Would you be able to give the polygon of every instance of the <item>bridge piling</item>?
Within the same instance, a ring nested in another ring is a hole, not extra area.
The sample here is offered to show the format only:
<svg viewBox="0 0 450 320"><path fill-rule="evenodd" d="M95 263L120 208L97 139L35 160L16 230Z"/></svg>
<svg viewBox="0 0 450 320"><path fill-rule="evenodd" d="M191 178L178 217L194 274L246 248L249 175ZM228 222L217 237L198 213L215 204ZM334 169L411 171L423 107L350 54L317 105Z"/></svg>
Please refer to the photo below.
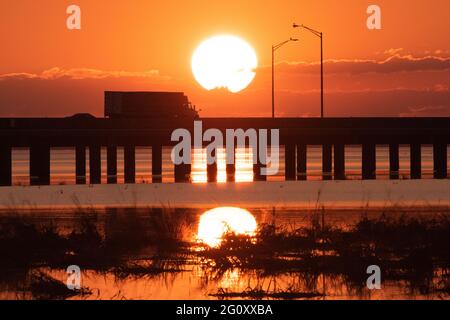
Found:
<svg viewBox="0 0 450 320"><path fill-rule="evenodd" d="M1 146L0 147L0 186L11 186L12 184L12 148L9 146L3 145Z"/></svg>
<svg viewBox="0 0 450 320"><path fill-rule="evenodd" d="M235 164L236 158L236 149L235 147L233 153L233 157L232 159L228 159L227 156L229 155L226 155L226 181L229 182L234 182L235 180L236 168Z"/></svg>
<svg viewBox="0 0 450 320"><path fill-rule="evenodd" d="M289 143L285 145L285 179L288 181L295 181L296 179L296 145L291 143Z"/></svg>
<svg viewBox="0 0 450 320"><path fill-rule="evenodd" d="M372 180L376 179L376 146L375 144L370 142L371 143L364 143L362 146L362 179L365 180Z"/></svg>
<svg viewBox="0 0 450 320"><path fill-rule="evenodd" d="M157 144L153 144L155 145L152 145L152 183L161 183L162 181L162 145Z"/></svg>
<svg viewBox="0 0 450 320"><path fill-rule="evenodd" d="M101 182L101 147L98 145L90 145L89 148L89 168L90 184L100 184Z"/></svg>
<svg viewBox="0 0 450 320"><path fill-rule="evenodd" d="M175 164L174 167L174 178L176 183L190 182L191 178L191 164L187 164L183 163L181 164ZM180 153L180 157L184 157L184 151L183 149Z"/></svg>
<svg viewBox="0 0 450 320"><path fill-rule="evenodd" d="M334 144L334 174L335 180L345 180L345 148L344 144L338 143L339 144Z"/></svg>
<svg viewBox="0 0 450 320"><path fill-rule="evenodd" d="M389 145L389 173L390 179L394 180L398 180L399 178L399 172L400 168L399 163L399 144L397 143L393 143Z"/></svg>
<svg viewBox="0 0 450 320"><path fill-rule="evenodd" d="M254 181L265 181L267 180L267 176L261 174L261 170L263 167L263 166L259 161L258 163L253 165L253 171Z"/></svg>
<svg viewBox="0 0 450 320"><path fill-rule="evenodd" d="M433 151L434 173L434 178L437 179L446 179L447 177L447 143L437 142L433 144Z"/></svg>
<svg viewBox="0 0 450 320"><path fill-rule="evenodd" d="M207 182L217 182L217 171L218 173L216 151L215 149L213 152L212 150L212 157L216 157L216 160L213 162L215 163L207 163Z"/></svg>
<svg viewBox="0 0 450 320"><path fill-rule="evenodd" d="M422 167L421 160L421 144L417 143L413 143L411 144L410 145L410 161L411 179L421 179L422 176L421 171Z"/></svg>
<svg viewBox="0 0 450 320"><path fill-rule="evenodd" d="M117 182L117 147L114 145L109 145L107 148L107 183L110 184L116 184Z"/></svg>
<svg viewBox="0 0 450 320"><path fill-rule="evenodd" d="M30 155L29 159L30 165L30 185L50 185L50 146L43 144L37 144L30 147Z"/></svg>
<svg viewBox="0 0 450 320"><path fill-rule="evenodd" d="M296 147L297 147L297 180L307 180L307 145L303 143L299 143Z"/></svg>
<svg viewBox="0 0 450 320"><path fill-rule="evenodd" d="M322 147L322 179L325 180L331 180L332 178L332 145L330 144L324 144Z"/></svg>
<svg viewBox="0 0 450 320"><path fill-rule="evenodd" d="M254 181L266 181L268 176L261 174L261 170L265 165L262 163L267 161L265 160L267 159L260 159L260 155L258 153L256 156L256 163L253 164L253 171ZM254 149L253 152L256 152Z"/></svg>
<svg viewBox="0 0 450 320"><path fill-rule="evenodd" d="M80 145L75 147L75 168L76 180L76 184L86 184L86 150L85 146Z"/></svg>
<svg viewBox="0 0 450 320"><path fill-rule="evenodd" d="M135 150L135 146L133 145L125 145L124 148L124 182L128 184L133 184L135 183L136 175L136 167Z"/></svg>

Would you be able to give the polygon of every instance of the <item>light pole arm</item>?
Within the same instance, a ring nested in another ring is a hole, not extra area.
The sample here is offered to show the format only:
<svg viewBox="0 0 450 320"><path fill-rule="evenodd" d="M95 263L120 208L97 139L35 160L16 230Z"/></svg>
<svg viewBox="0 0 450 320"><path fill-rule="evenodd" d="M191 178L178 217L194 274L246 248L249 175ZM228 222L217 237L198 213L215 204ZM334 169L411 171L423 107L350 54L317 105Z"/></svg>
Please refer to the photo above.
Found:
<svg viewBox="0 0 450 320"><path fill-rule="evenodd" d="M275 51L282 47L284 45L292 41L297 41L295 40L291 38L292 39L287 40L276 45L272 46L273 51Z"/></svg>
<svg viewBox="0 0 450 320"><path fill-rule="evenodd" d="M304 25L301 25L299 26L309 31L315 35L319 37L322 37L322 32L320 32Z"/></svg>

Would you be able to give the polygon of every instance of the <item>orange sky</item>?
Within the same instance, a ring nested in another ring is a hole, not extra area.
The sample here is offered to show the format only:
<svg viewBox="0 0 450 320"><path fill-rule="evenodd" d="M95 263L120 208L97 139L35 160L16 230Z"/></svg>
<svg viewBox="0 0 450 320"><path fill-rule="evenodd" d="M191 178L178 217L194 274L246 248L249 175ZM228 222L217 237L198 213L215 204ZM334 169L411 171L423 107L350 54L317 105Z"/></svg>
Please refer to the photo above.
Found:
<svg viewBox="0 0 450 320"><path fill-rule="evenodd" d="M282 48L277 54L277 110L279 115L294 116L316 116L320 102L318 93L319 85L317 62L319 55L319 41L313 35L290 28L293 21L303 23L325 32L325 104L326 114L334 116L383 115L450 115L450 45L448 39L450 24L447 16L450 8L448 0L366 0L320 1L307 0L283 1L159 1L137 0L130 1L84 0L16 0L0 2L0 116L59 116L79 112L89 112L101 116L103 90L159 90L184 91L206 116L270 116L270 46L294 35L302 41ZM257 51L260 66L253 83L238 95L221 91L207 92L195 82L190 69L190 60L194 49L202 40L210 36L223 33L236 35L246 39ZM366 9L369 4L378 4L382 10L382 31L369 31L366 27ZM82 12L82 30L70 31L66 28L66 7L71 4L80 5Z"/></svg>

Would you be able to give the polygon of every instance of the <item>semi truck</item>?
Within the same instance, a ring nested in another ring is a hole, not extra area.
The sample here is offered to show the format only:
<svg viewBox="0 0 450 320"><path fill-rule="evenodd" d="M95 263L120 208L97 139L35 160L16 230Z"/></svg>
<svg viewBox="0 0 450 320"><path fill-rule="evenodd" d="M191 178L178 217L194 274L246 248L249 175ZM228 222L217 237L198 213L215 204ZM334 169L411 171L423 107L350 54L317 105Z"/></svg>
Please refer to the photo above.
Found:
<svg viewBox="0 0 450 320"><path fill-rule="evenodd" d="M137 118L168 119L172 118L193 119L198 119L198 113L195 107L189 101L188 97L182 92L131 92L105 91L104 104L104 111L105 117L114 118Z"/></svg>

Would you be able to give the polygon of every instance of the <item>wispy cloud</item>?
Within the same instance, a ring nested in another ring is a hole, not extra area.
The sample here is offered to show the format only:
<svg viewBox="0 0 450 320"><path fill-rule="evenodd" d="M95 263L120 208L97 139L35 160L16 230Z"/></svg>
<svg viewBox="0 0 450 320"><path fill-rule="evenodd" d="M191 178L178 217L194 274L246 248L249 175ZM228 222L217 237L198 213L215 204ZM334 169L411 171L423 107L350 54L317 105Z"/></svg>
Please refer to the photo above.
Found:
<svg viewBox="0 0 450 320"><path fill-rule="evenodd" d="M398 54L404 50L403 48L391 48L389 49L384 51L384 54L387 55L393 56L394 55Z"/></svg>
<svg viewBox="0 0 450 320"><path fill-rule="evenodd" d="M416 57L412 55L402 55L397 52L401 49L391 49L391 53L395 53L387 58L382 60L342 59L329 59L324 62L324 66L326 74L348 74L353 75L368 73L374 73L387 74L399 72L439 71L450 70L450 57L443 57L432 55L421 57ZM307 73L318 73L320 64L317 62L293 62L285 61L278 64L279 68L278 72L283 72L288 73L292 72Z"/></svg>
<svg viewBox="0 0 450 320"><path fill-rule="evenodd" d="M412 117L431 116L437 116L448 115L449 111L449 107L447 106L442 105L439 105L435 106L425 106L409 107L407 111L399 113L401 117Z"/></svg>
<svg viewBox="0 0 450 320"><path fill-rule="evenodd" d="M9 73L0 75L0 80L11 79L21 80L24 79L54 80L64 78L75 80L92 79L122 78L161 78L167 80L171 78L166 76L161 76L159 70L151 70L139 72L125 71L110 71L88 68L75 68L65 69L57 67L53 67L40 73Z"/></svg>

